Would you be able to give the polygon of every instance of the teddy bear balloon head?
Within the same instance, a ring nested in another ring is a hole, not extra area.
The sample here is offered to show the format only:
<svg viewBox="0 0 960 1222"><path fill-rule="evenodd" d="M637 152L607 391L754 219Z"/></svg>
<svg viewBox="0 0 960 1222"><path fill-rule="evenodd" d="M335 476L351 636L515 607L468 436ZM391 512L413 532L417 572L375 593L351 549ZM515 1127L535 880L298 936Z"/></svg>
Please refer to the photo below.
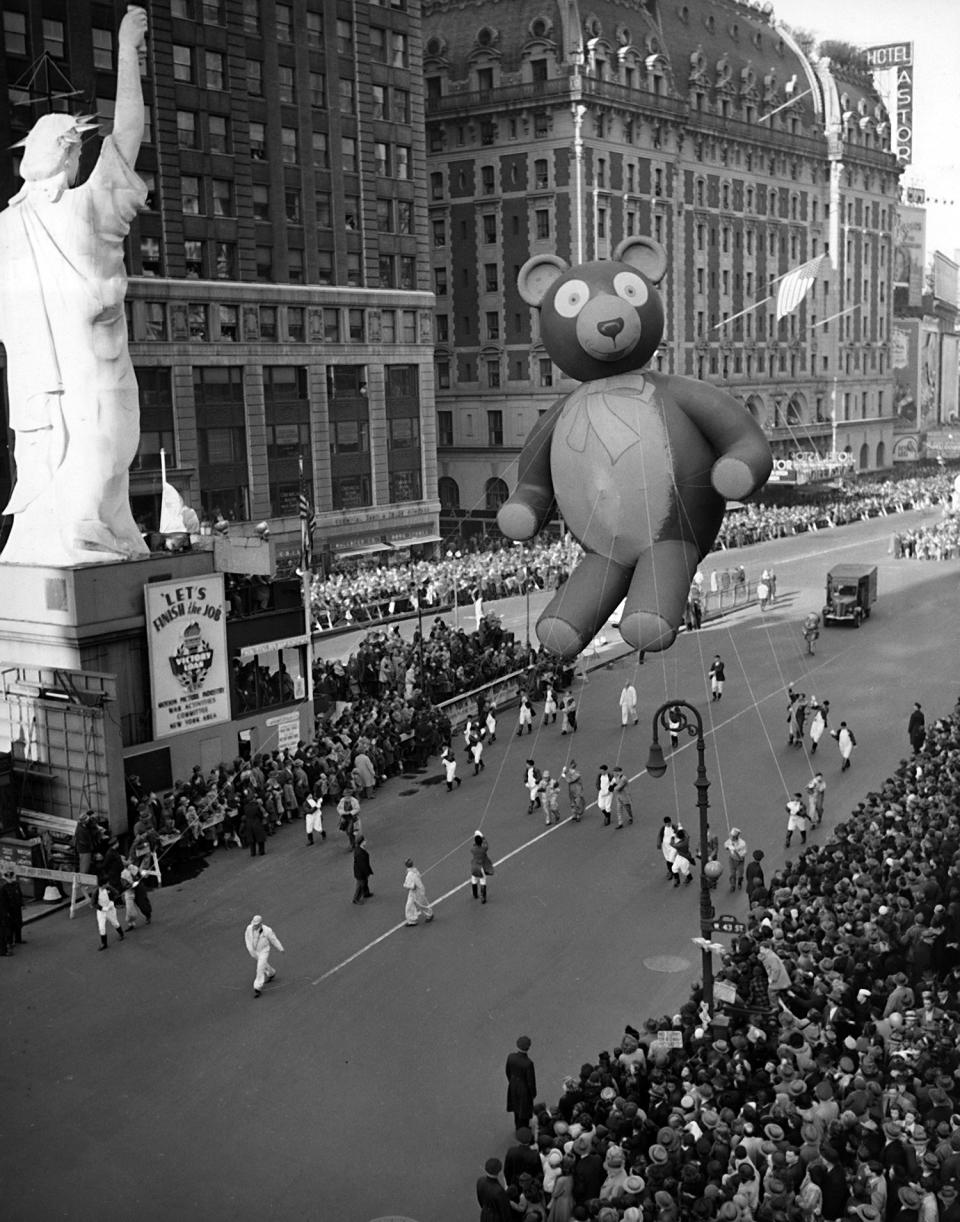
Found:
<svg viewBox="0 0 960 1222"><path fill-rule="evenodd" d="M517 287L524 301L541 309L541 337L555 363L572 378L585 382L638 370L650 361L662 338L664 326L663 302L656 286L666 273L667 253L660 244L647 237L629 237L618 245L611 260L596 260L571 268L559 257L551 254L535 255L521 267Z"/></svg>

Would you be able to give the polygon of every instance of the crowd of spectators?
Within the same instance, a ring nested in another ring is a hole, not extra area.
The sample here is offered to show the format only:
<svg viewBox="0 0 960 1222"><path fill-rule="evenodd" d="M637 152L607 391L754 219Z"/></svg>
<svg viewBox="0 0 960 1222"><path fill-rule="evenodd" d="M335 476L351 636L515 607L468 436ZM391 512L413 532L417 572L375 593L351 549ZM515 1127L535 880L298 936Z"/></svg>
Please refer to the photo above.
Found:
<svg viewBox="0 0 960 1222"><path fill-rule="evenodd" d="M843 525L916 507L943 504L949 501L955 475L939 472L927 476L885 481L859 481L839 491L817 496L795 505L772 505L759 500L727 514L717 540L717 547L736 547Z"/></svg>
<svg viewBox="0 0 960 1222"><path fill-rule="evenodd" d="M312 593L314 615L320 629L368 622L419 608L425 613L456 606L472 606L481 601L502 599L537 589L556 588L566 577L582 553L577 543L568 537L562 540L538 539L524 548L505 540L488 540L484 550L450 552L436 560L419 560L406 565L377 565L313 580Z"/></svg>
<svg viewBox="0 0 960 1222"><path fill-rule="evenodd" d="M752 889L747 930L721 958L717 979L735 994L719 1021L709 1022L698 985L676 1015L629 1023L614 1044L567 1078L555 1106L540 1103L503 1160L489 1160L477 1191L488 1202L482 1220L638 1222L959 1222L960 1199L960 701L951 715L936 722L878 792L871 792L823 846L810 846Z"/></svg>
<svg viewBox="0 0 960 1222"><path fill-rule="evenodd" d="M960 556L960 517L954 514L943 516L940 521L902 532L895 532L891 541L891 552L894 558L938 560L950 560Z"/></svg>
<svg viewBox="0 0 960 1222"><path fill-rule="evenodd" d="M433 612L453 606L473 606L478 599L485 603L539 589L552 589L561 584L582 555L579 545L569 537L559 540L537 539L523 548L506 540L487 539L480 551L456 550L434 560L420 560L404 565L378 564L314 579L312 589L314 619L321 630L360 625L417 610ZM949 500L954 475L941 472L898 480L854 482L841 489L787 506L756 501L728 513L717 538L716 549L737 547L845 524L922 505L942 504Z"/></svg>

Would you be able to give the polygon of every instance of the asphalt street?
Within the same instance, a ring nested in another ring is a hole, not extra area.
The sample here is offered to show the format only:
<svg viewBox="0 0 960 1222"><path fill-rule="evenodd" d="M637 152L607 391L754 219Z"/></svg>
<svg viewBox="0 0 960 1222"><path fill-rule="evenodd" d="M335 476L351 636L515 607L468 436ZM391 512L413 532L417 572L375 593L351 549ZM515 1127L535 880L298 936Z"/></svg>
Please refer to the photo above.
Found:
<svg viewBox="0 0 960 1222"><path fill-rule="evenodd" d="M350 853L329 815L327 842L307 848L300 828L285 828L262 859L219 849L200 878L156 894L154 923L99 954L93 916L58 914L28 927L28 944L0 972L2 1198L4 1218L94 1219L124 1211L144 1222L172 1217L238 1222L266 1217L364 1222L385 1218L437 1222L476 1217L473 1186L486 1157L503 1152L511 1136L502 1063L520 1033L531 1036L541 1098L555 1101L564 1075L613 1045L625 1025L677 1009L699 973L697 887L674 890L664 876L654 837L665 813L696 829L693 742L684 743L659 781L644 774L653 710L670 696L696 703L705 720L712 825L722 840L736 823L773 868L783 860L784 803L812 774L810 758L786 745L786 690L790 682L832 704L832 725L846 718L859 740L851 770L841 775L835 745L825 740L815 760L828 782L824 834L907 753L906 722L915 699L932 718L952 707L960 690L956 607L960 562L893 561L887 553L893 518L711 556L703 570L743 562L752 573L771 563L777 572L778 601L766 614L752 607L679 639L673 649L640 665L632 654L578 679L581 731L561 738L559 723L517 740L513 715L506 711L479 778L461 757L462 788L448 795L437 768L387 784L362 810L374 868L373 901L353 907ZM603 827L594 804L581 824L544 827L540 814L525 815L524 759L557 772L572 753L591 787L599 763L621 764L631 777L636 824L621 831ZM831 563L862 560L879 565L879 602L863 629L824 629L814 657L806 656L799 626L805 614L821 607L824 575ZM242 931L255 911L273 926L287 950L273 955L278 977L256 1001ZM403 861L410 854L422 868L436 921L416 929L403 926ZM470 839L478 827L488 836L497 868L486 907L473 900L467 883ZM617 698L627 676L640 693L640 726L621 727ZM705 673L715 652L724 657L728 681L723 701L711 704ZM524 632L524 599L497 605L510 629ZM728 897L721 879L717 910L745 914L744 896ZM534 595L532 618L547 596Z"/></svg>

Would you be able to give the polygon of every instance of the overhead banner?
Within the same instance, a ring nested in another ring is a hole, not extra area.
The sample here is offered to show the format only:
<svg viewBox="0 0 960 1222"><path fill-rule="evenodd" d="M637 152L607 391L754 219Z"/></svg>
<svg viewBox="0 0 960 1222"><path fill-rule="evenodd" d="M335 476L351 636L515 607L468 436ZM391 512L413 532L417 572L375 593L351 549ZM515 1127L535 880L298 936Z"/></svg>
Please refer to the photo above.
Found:
<svg viewBox="0 0 960 1222"><path fill-rule="evenodd" d="M154 737L158 739L230 720L224 579L221 573L189 580L147 584L144 588L145 607L151 679Z"/></svg>
<svg viewBox="0 0 960 1222"><path fill-rule="evenodd" d="M867 48L865 52L868 62L873 73L876 86L884 100L891 119L891 150L903 164L912 162L914 71L913 42L900 42Z"/></svg>

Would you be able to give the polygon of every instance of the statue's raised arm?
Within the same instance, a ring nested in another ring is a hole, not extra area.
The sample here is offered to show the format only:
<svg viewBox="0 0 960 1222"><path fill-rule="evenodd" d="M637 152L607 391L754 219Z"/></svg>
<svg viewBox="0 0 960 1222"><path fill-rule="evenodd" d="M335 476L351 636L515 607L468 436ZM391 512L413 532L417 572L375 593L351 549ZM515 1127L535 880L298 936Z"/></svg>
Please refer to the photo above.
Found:
<svg viewBox="0 0 960 1222"><path fill-rule="evenodd" d="M15 432L16 485L4 512L15 517L0 562L62 565L137 557L148 553L130 510L128 470L139 445L139 393L127 346L123 241L148 193L133 169L143 135L144 113L139 64L145 44L148 17L142 8L129 6L119 29L117 94L113 134L104 138L96 164L84 184L77 184L83 135L97 126L90 119L57 113L41 116L24 141L20 173L25 185L0 214L0 337L6 349L10 426Z"/></svg>

